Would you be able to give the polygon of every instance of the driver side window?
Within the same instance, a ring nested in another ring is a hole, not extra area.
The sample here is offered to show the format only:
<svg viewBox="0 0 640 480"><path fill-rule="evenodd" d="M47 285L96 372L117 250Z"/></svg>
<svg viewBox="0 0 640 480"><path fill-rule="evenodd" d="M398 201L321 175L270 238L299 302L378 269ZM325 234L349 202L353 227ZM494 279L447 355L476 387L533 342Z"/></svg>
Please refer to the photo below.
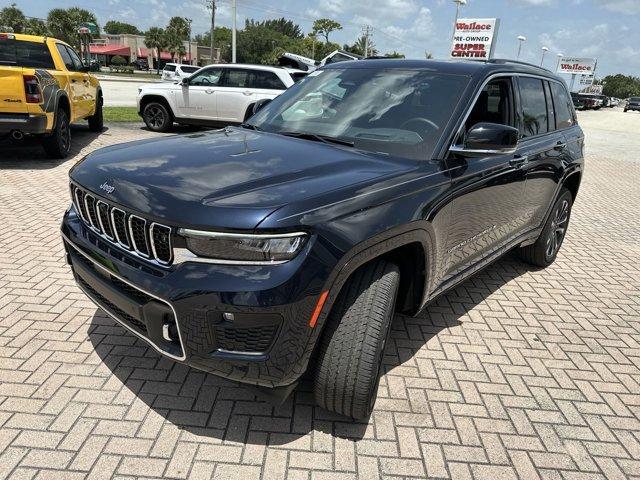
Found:
<svg viewBox="0 0 640 480"><path fill-rule="evenodd" d="M214 69L208 69L200 72L192 76L189 81L189 85L194 86L219 86L222 75L222 68L216 68Z"/></svg>
<svg viewBox="0 0 640 480"><path fill-rule="evenodd" d="M491 123L509 126L517 128L514 105L513 84L510 78L499 78L491 81L483 88L465 124L464 134L466 135L472 127L479 123Z"/></svg>

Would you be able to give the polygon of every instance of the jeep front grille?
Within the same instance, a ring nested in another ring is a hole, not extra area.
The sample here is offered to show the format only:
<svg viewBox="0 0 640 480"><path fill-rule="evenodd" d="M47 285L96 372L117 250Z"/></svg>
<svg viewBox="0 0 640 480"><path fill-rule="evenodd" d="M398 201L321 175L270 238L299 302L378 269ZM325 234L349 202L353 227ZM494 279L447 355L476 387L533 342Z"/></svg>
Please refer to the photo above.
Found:
<svg viewBox="0 0 640 480"><path fill-rule="evenodd" d="M151 222L144 218L127 212L101 200L97 200L95 196L72 184L71 189L71 195L75 208L83 222L92 230L110 242L144 259L155 261L164 266L170 265L173 260L171 240L172 229L167 226Z"/></svg>

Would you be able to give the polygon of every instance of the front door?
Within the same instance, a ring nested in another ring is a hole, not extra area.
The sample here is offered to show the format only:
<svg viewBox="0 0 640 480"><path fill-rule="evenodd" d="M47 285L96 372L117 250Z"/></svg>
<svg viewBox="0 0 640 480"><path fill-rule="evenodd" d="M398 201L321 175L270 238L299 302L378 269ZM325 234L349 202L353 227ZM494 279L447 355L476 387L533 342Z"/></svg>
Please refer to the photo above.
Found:
<svg viewBox="0 0 640 480"><path fill-rule="evenodd" d="M219 120L217 101L217 97L219 92L222 75L222 68L209 68L202 70L190 78L187 84L182 84L176 85L173 91L174 98L177 110L176 116L180 118L186 118L208 120Z"/></svg>
<svg viewBox="0 0 640 480"><path fill-rule="evenodd" d="M508 242L522 230L524 210L525 174L523 166L526 161L520 153L491 155L481 157L467 157L451 152L446 162L452 179L451 210L451 220L446 247L444 275L444 282L463 272ZM491 80L481 91L465 123L463 130L456 143L463 144L465 135L475 124L486 122L517 127L515 84L511 77L502 77Z"/></svg>
<svg viewBox="0 0 640 480"><path fill-rule="evenodd" d="M67 92L71 105L71 117L69 120L72 122L82 118L88 115L88 109L87 102L85 98L86 90L84 83L84 72L78 70L78 66L74 62L68 48L63 44L57 43L56 47L63 61L67 70L66 75L68 79Z"/></svg>

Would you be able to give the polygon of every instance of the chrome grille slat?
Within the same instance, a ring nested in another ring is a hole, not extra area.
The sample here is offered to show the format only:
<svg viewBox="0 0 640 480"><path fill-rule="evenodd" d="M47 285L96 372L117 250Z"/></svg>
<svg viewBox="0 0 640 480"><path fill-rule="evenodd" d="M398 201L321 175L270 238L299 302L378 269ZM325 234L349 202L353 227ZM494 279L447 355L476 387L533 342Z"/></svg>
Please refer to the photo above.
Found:
<svg viewBox="0 0 640 480"><path fill-rule="evenodd" d="M171 243L172 228L155 222L150 222L144 218L127 212L102 200L98 200L92 193L87 192L75 184L71 184L70 190L73 204L81 220L92 230L103 238L138 257L144 260L166 267L173 263L173 251Z"/></svg>

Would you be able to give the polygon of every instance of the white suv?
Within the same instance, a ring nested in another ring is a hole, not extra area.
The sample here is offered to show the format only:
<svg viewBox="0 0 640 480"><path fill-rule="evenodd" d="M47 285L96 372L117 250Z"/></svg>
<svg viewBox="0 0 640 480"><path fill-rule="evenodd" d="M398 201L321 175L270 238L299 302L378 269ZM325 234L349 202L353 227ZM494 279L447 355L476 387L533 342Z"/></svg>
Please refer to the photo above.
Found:
<svg viewBox="0 0 640 480"><path fill-rule="evenodd" d="M202 68L194 74L178 83L159 83L144 85L138 89L137 105L139 113L150 130L162 132L168 131L175 122L182 124L217 126L242 123L252 114L254 105L261 100L272 100L295 83L291 70L276 67L234 64L226 65L213 65Z"/></svg>
<svg viewBox="0 0 640 480"><path fill-rule="evenodd" d="M198 71L201 67L195 66L182 64L166 63L162 71L161 79L164 81L179 81L190 76L194 73Z"/></svg>

